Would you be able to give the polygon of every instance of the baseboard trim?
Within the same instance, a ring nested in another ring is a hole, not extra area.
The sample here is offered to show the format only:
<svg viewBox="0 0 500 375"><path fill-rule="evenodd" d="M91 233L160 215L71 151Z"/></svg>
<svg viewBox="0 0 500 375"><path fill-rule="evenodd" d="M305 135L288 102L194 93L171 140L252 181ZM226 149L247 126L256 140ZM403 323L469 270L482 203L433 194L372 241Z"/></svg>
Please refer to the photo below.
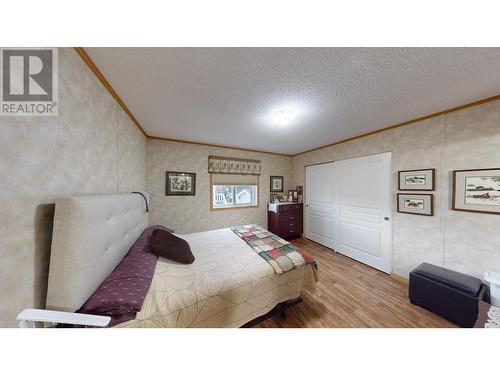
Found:
<svg viewBox="0 0 500 375"><path fill-rule="evenodd" d="M397 274L393 273L392 274L391 272L390 277L395 279L396 280L397 280L406 284L409 284L409 280L406 278Z"/></svg>

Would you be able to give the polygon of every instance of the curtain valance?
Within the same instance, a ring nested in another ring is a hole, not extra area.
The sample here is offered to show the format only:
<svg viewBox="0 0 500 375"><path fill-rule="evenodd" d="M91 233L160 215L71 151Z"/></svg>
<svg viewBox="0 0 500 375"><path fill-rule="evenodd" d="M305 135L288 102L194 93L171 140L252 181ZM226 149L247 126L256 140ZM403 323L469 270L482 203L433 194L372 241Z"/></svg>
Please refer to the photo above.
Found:
<svg viewBox="0 0 500 375"><path fill-rule="evenodd" d="M244 159L229 157L213 156L209 156L208 165L208 172L215 174L231 174L254 175L261 175L261 160Z"/></svg>

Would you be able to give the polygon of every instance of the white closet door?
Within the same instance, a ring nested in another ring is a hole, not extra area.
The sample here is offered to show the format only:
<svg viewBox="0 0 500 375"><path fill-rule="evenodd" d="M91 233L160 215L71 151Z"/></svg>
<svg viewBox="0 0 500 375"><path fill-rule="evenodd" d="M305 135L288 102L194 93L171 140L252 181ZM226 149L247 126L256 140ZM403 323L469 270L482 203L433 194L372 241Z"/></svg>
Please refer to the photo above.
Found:
<svg viewBox="0 0 500 375"><path fill-rule="evenodd" d="M334 190L338 192L338 237L335 249L341 253L387 273L391 272L392 259L391 208L391 153L385 153L335 162L336 166L335 181L336 186Z"/></svg>
<svg viewBox="0 0 500 375"><path fill-rule="evenodd" d="M334 188L335 166L333 162L306 167L306 183L305 190L306 196L305 229L305 237L330 248L335 248L336 230L336 208L334 194L335 196Z"/></svg>

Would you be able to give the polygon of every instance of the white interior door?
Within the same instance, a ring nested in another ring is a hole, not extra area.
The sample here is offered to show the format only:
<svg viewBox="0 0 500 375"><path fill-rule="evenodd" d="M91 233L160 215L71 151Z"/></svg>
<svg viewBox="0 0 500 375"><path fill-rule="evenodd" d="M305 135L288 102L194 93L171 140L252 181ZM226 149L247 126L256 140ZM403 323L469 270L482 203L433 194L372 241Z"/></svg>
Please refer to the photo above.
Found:
<svg viewBox="0 0 500 375"><path fill-rule="evenodd" d="M379 154L306 167L306 191L305 234L307 238L324 245L352 258L390 274L392 262L391 203L391 153Z"/></svg>
<svg viewBox="0 0 500 375"><path fill-rule="evenodd" d="M335 248L336 228L335 221L337 220L336 213L334 184L335 172L335 167L334 162L306 167L306 184L305 188L306 198L305 221L305 234L307 238L331 248Z"/></svg>
<svg viewBox="0 0 500 375"><path fill-rule="evenodd" d="M341 253L390 274L392 267L391 200L391 153L385 153L340 161L336 162L335 190L338 194L338 238L335 249Z"/></svg>

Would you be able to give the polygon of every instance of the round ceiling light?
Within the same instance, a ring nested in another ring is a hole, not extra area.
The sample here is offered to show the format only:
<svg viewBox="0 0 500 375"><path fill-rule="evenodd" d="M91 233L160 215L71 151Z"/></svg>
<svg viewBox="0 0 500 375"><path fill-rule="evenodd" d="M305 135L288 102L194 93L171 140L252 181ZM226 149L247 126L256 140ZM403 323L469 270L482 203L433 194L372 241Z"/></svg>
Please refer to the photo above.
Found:
<svg viewBox="0 0 500 375"><path fill-rule="evenodd" d="M297 114L293 111L289 109L281 109L273 113L272 118L274 123L281 125L285 125L291 122L295 119L296 115Z"/></svg>

